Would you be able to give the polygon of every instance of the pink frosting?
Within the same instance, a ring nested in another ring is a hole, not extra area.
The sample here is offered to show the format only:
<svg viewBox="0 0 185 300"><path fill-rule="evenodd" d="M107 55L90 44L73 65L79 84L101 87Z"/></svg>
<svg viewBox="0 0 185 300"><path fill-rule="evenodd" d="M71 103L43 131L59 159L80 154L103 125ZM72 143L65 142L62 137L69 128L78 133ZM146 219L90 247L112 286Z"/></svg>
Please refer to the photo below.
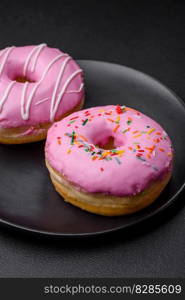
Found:
<svg viewBox="0 0 185 300"><path fill-rule="evenodd" d="M161 126L149 117L131 108L118 106L106 106L102 107L96 107L80 111L72 114L61 121L54 124L50 129L48 133L45 150L46 158L51 166L79 188L91 193L100 192L119 196L134 195L144 190L151 183L161 178L171 170L172 166L173 151L171 142L168 136ZM105 145L110 137L114 137L114 150L106 150L99 147Z"/></svg>
<svg viewBox="0 0 185 300"><path fill-rule="evenodd" d="M36 46L14 47L9 47L0 51L0 128L6 128L37 125L35 124L49 122L71 110L80 103L84 93L83 86L82 71L77 64L69 55L65 54L58 49L48 47L44 44ZM16 81L16 77L25 77L33 82L22 83Z"/></svg>

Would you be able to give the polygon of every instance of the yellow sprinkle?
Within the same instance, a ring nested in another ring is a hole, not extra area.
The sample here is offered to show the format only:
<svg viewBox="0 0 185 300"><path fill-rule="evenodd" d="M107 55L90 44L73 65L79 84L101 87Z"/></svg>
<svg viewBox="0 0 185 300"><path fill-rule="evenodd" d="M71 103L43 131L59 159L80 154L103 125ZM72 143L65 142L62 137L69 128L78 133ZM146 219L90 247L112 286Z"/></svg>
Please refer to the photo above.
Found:
<svg viewBox="0 0 185 300"><path fill-rule="evenodd" d="M70 154L71 153L71 149L68 149L67 154Z"/></svg>
<svg viewBox="0 0 185 300"><path fill-rule="evenodd" d="M102 156L105 157L110 154L109 151L106 151L102 153Z"/></svg>
<svg viewBox="0 0 185 300"><path fill-rule="evenodd" d="M117 153L121 155L122 154L126 151L124 150L118 150Z"/></svg>
<svg viewBox="0 0 185 300"><path fill-rule="evenodd" d="M153 128L152 128L146 132L148 133L146 134L150 134L156 130Z"/></svg>
<svg viewBox="0 0 185 300"><path fill-rule="evenodd" d="M133 138L137 138L141 136L141 134L140 134L133 136Z"/></svg>

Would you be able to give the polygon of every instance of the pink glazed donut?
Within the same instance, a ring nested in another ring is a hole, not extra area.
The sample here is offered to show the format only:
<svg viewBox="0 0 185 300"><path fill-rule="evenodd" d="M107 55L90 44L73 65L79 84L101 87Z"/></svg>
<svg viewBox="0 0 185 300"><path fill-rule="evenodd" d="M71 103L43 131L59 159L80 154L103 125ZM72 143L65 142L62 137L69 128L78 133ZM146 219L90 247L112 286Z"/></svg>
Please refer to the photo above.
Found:
<svg viewBox="0 0 185 300"><path fill-rule="evenodd" d="M75 61L67 54L62 52L58 49L49 47L45 44L41 44L37 46L13 47L8 47L0 51L0 143L26 143L40 140L45 138L48 129L54 121L58 121L67 115L81 108L84 100L83 77L83 73Z"/></svg>
<svg viewBox="0 0 185 300"><path fill-rule="evenodd" d="M50 173L51 179L56 189L63 197L68 202L85 210L98 214L109 216L128 214L133 213L147 206L157 198L167 184L171 176L172 172L173 150L171 142L167 134L159 124L147 116L129 107L113 106L96 107L74 113L61 121L53 125L49 130L46 142L45 154L47 167Z"/></svg>

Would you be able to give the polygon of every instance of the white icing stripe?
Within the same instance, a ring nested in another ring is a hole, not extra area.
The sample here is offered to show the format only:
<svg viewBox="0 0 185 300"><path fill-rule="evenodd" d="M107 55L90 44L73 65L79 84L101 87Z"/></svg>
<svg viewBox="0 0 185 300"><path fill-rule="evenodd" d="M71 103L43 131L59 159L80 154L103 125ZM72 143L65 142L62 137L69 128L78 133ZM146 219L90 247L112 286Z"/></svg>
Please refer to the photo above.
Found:
<svg viewBox="0 0 185 300"><path fill-rule="evenodd" d="M7 61L8 57L9 56L11 51L16 47L13 46L8 48L7 49L4 53L6 54L4 54L2 62L0 66L0 76L2 72Z"/></svg>
<svg viewBox="0 0 185 300"><path fill-rule="evenodd" d="M77 90L74 90L66 91L67 94L76 93L80 93L82 90L84 86L83 82L80 86L81 87Z"/></svg>
<svg viewBox="0 0 185 300"><path fill-rule="evenodd" d="M68 62L71 58L72 57L67 57L65 61L62 64L57 78L55 86L53 92L51 99L51 103L50 116L50 121L53 121L53 114L52 112L55 105L56 98L56 94L60 84L65 68Z"/></svg>
<svg viewBox="0 0 185 300"><path fill-rule="evenodd" d="M42 49L48 45L45 44L40 44L42 45L38 46L38 48L33 60L33 62L31 68L31 72L34 72L37 61L41 51L42 51Z"/></svg>
<svg viewBox="0 0 185 300"><path fill-rule="evenodd" d="M1 59L1 56L11 47L6 47L5 49L1 50L0 57Z"/></svg>
<svg viewBox="0 0 185 300"><path fill-rule="evenodd" d="M64 57L68 56L68 54L64 54L66 53L62 54L61 54L57 56L49 63L44 72L39 82L41 82L44 78L53 64L61 58Z"/></svg>
<svg viewBox="0 0 185 300"><path fill-rule="evenodd" d="M34 105L36 106L44 102L49 100L50 98L48 96L47 98L43 98L45 99L40 100L36 103Z"/></svg>
<svg viewBox="0 0 185 300"><path fill-rule="evenodd" d="M65 91L72 80L72 79L83 72L81 69L76 71L66 80L66 81L62 88L62 89L58 96L55 104L51 100L50 115L50 121L53 122L54 120L55 115L57 111L59 105L62 99L65 92Z"/></svg>
<svg viewBox="0 0 185 300"><path fill-rule="evenodd" d="M13 86L16 82L17 81L11 81L9 85L7 87L5 91L3 96L0 101L0 113L3 107L4 103L6 100Z"/></svg>
<svg viewBox="0 0 185 300"><path fill-rule="evenodd" d="M23 120L29 119L28 118L29 114L29 104L27 101L26 108L24 108L25 104L25 98L27 89L29 82L25 82L23 88L21 98L21 113Z"/></svg>
<svg viewBox="0 0 185 300"><path fill-rule="evenodd" d="M46 46L46 44L41 44L37 46L32 49L27 57L27 58L24 65L23 72L23 76L26 76L27 69L29 64L32 57L35 53L37 50L38 52L38 56L39 54L42 49L42 48ZM36 60L35 58L32 68L31 66L31 71L34 66L35 68L35 64L38 57L36 52Z"/></svg>
<svg viewBox="0 0 185 300"><path fill-rule="evenodd" d="M21 96L22 101L21 102L23 107L21 107L21 112L23 120L27 120L29 117L29 111L32 100L35 93L42 81L45 77L52 65L58 60L62 57L67 56L67 54L60 54L51 61L46 68L39 82L35 84L32 90L31 91L27 101L26 108L25 112L24 113L25 97L25 92L23 88L22 94L22 98ZM27 81L26 83L28 83Z"/></svg>
<svg viewBox="0 0 185 300"><path fill-rule="evenodd" d="M31 91L26 102L26 98L27 90L30 83L28 82L24 82L21 97L21 115L24 121L29 118L29 113L32 100L35 93L39 86L42 82L50 69L54 63L63 57L67 58L62 62L56 82L54 87L53 92L51 99L50 112L50 122L54 121L54 118L61 100L62 100L63 96L65 92L70 93L76 93L80 92L83 88L83 84L81 84L79 89L75 91L76 90L66 91L66 90L72 79L79 74L82 73L82 70L78 70L73 73L66 81L63 86L60 92L58 94L57 92L60 86L63 75L64 75L65 69L68 63L72 58L66 54L60 54L53 59L48 65L44 71L42 76L40 80L35 84L34 83L33 87ZM36 64L38 58L41 51L47 44L42 44L32 49L28 56L24 65L23 76L26 76L27 68L34 54L35 55L31 66L31 70L34 71ZM0 76L3 70L11 51L16 47L12 46L5 49L0 53L0 58L3 56L2 62L0 66ZM0 113L3 106L8 97L9 94L16 81L11 81L7 87L0 101ZM37 102L35 105L42 103L50 99L51 98L46 98Z"/></svg>
<svg viewBox="0 0 185 300"><path fill-rule="evenodd" d="M78 90L65 91L66 94L76 93L80 93L83 89L84 85L83 82ZM46 97L48 98L45 98L41 100L39 100L36 104L35 102L35 106L36 106L46 101L50 100L50 97Z"/></svg>

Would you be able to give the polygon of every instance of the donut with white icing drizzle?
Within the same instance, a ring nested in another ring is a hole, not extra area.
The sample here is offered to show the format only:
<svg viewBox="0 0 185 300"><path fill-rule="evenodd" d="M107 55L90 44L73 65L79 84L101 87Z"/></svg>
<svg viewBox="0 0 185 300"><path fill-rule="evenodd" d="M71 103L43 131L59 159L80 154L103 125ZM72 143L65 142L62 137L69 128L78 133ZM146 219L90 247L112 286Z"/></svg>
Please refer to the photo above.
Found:
<svg viewBox="0 0 185 300"><path fill-rule="evenodd" d="M133 213L151 204L160 194L168 182L171 176L174 151L169 137L162 127L156 122L149 117L129 107L109 105L110 106L96 107L76 112L53 125L49 130L47 137L45 150L46 162L53 183L56 189L63 197L67 201L85 210L99 214L111 216Z"/></svg>
<svg viewBox="0 0 185 300"><path fill-rule="evenodd" d="M48 129L54 121L58 121L70 113L80 109L82 107L84 99L84 93L83 72L74 60L68 54L64 53L58 49L48 47L45 43L35 46L13 47L8 47L0 51L0 143L23 143L37 141L45 138Z"/></svg>

